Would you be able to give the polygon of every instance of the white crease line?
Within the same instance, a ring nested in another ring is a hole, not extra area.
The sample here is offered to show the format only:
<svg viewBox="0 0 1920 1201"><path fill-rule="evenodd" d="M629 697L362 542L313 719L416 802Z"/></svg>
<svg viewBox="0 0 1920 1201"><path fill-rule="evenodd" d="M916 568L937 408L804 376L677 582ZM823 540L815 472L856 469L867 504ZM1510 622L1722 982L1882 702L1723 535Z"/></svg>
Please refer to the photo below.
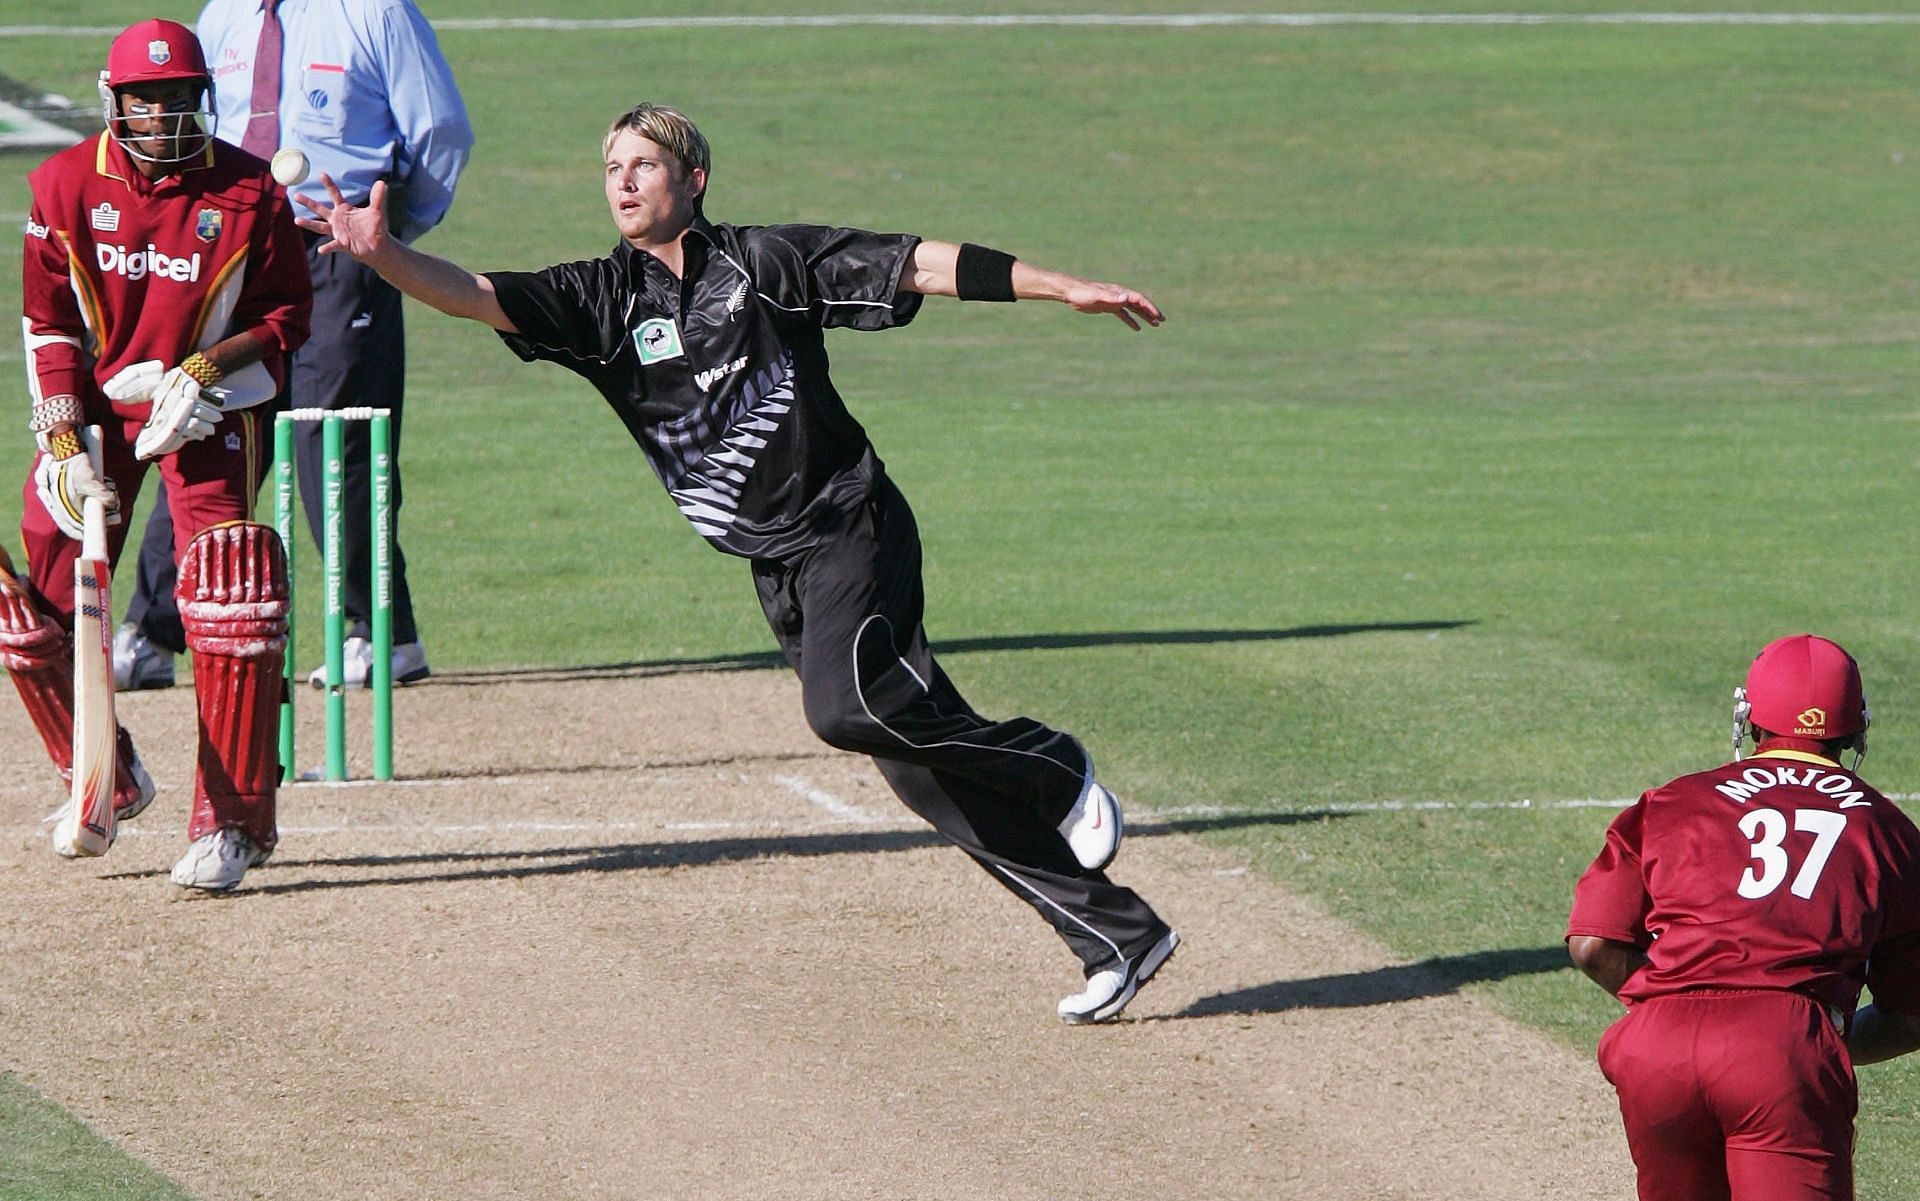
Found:
<svg viewBox="0 0 1920 1201"><path fill-rule="evenodd" d="M597 19L525 18L453 18L433 22L441 31L615 31L622 30L894 27L911 28L1012 28L1061 27L1177 29L1266 27L1307 28L1343 26L1743 26L1788 27L1827 26L1864 27L1920 25L1920 14L1895 12L1865 13L1790 12L1780 13L1714 12L1533 13L1527 12L1462 13L1346 12L1264 13L1199 12L1164 14L1000 14L952 15L911 13L677 17L638 17ZM121 31L115 26L0 25L0 37L49 36L109 37Z"/></svg>
<svg viewBox="0 0 1920 1201"><path fill-rule="evenodd" d="M775 777L776 781L824 808L832 816L807 820L770 819L750 821L707 820L695 821L519 821L425 824L379 823L339 823L320 825L281 825L281 836L317 837L368 834L478 835L671 831L681 833L806 832L880 823L904 829L922 829L923 825L904 813L894 821L860 810L793 777ZM1289 817L1408 811L1506 811L1623 808L1635 799L1582 798L1551 801L1518 800L1501 802L1398 801L1335 803L1258 812L1221 806L1191 805L1132 812L1132 820L1150 819L1260 817L1278 812ZM144 824L120 826L121 838L183 838L185 827ZM52 820L51 816L35 825L0 827L0 838L44 836ZM1920 793L1882 793L1896 804L1920 800Z"/></svg>
<svg viewBox="0 0 1920 1201"><path fill-rule="evenodd" d="M561 776L575 777L582 774L576 770L564 771L539 771L479 776L399 779L379 781L364 777L341 781L305 778L279 786L281 796L326 790L366 790L450 788L481 788L498 785L514 785ZM630 768L609 768L596 774L645 772L650 780L657 779L660 773L675 770L698 770L635 765ZM0 786L0 798L22 795L46 793L46 789L30 784L17 786ZM8 357L0 352L0 363Z"/></svg>
<svg viewBox="0 0 1920 1201"><path fill-rule="evenodd" d="M301 793L310 790L336 790L454 788L478 789L493 786L508 786L543 780L573 779L585 774L594 776L629 775L640 777L650 783L657 783L674 773L702 775L735 773L743 777L748 774L732 763L636 763L601 767L585 773L578 769L538 769L470 776L407 778L379 781L364 776L343 781L325 781L323 769L315 768L303 772L297 781L279 786L282 793ZM29 794L40 795L47 791L37 783L23 781L0 784L0 798ZM871 821L874 817L863 813L854 820Z"/></svg>
<svg viewBox="0 0 1920 1201"><path fill-rule="evenodd" d="M835 819L738 821L588 821L566 822L517 821L493 823L425 824L378 823L284 824L279 827L280 837L330 837L350 835L391 835L490 836L506 834L582 834L670 832L683 833L769 833L813 832L843 828L851 824L872 824L880 819L864 817ZM143 823L120 826L118 837L124 839L153 838L184 839L185 827ZM33 837L45 834L50 824L44 821L34 826L0 827L0 837ZM913 828L916 824L904 818L900 828Z"/></svg>
<svg viewBox="0 0 1920 1201"><path fill-rule="evenodd" d="M1281 806L1265 810L1253 810L1220 806L1192 805L1140 812L1139 816L1161 819L1195 817L1203 818L1271 815L1304 816L1415 811L1483 811L1562 810L1596 808L1620 809L1632 803L1634 799L1605 799L1584 798L1547 801L1524 799L1505 801L1422 801L1392 800L1372 802L1331 802L1323 805Z"/></svg>
<svg viewBox="0 0 1920 1201"><path fill-rule="evenodd" d="M1867 26L1920 24L1920 13L1615 13L1585 14L1512 12L1435 14L1403 13L1319 12L1310 13L1039 14L848 14L805 16L638 17L590 19L534 18L476 18L435 21L437 28L476 31L511 30L575 31L649 29L902 27L911 28L1007 28L1066 27L1178 29L1263 27L1306 28L1337 26L1522 26L1545 25L1797 26L1818 25Z"/></svg>
<svg viewBox="0 0 1920 1201"><path fill-rule="evenodd" d="M1276 813L1291 816L1307 816L1385 812L1430 811L1514 811L1539 810L1624 809L1640 798L1579 798L1539 801L1527 798L1504 801L1391 800L1374 802L1334 802L1323 805L1289 807L1282 806L1275 810L1258 811L1206 805L1182 806L1150 811L1142 810L1139 816L1152 818L1261 816ZM1898 805L1920 799L1920 793L1882 792L1882 796Z"/></svg>
<svg viewBox="0 0 1920 1201"><path fill-rule="evenodd" d="M461 777L401 778L385 781L363 777L340 781L332 781L321 778L322 772L305 773L295 782L280 785L280 791L316 789L344 790L359 789L477 787L498 784L517 784L564 775L575 776L582 774L577 770L534 771ZM631 771L652 773L669 769L638 764L631 767L606 768L602 774Z"/></svg>
<svg viewBox="0 0 1920 1201"><path fill-rule="evenodd" d="M622 765L608 765L585 770L578 768L532 769L524 771L492 773L483 775L413 778L398 778L387 781L378 781L364 776L343 781L326 781L323 769L313 768L302 772L300 778L292 783L281 785L281 790L317 788L330 789L471 787L501 784L513 784L560 777L596 776L642 774L649 780L656 780L669 773L700 773L740 771L733 763L666 763L654 764L642 762ZM0 796L8 791L0 788Z"/></svg>
<svg viewBox="0 0 1920 1201"><path fill-rule="evenodd" d="M610 821L511 821L495 823L438 824L427 826L412 826L397 824L344 823L320 826L283 825L280 834L316 835L361 832L389 833L422 832L438 834L562 833L639 832L654 830L695 831L738 828L748 823L710 822L647 822Z"/></svg>
<svg viewBox="0 0 1920 1201"><path fill-rule="evenodd" d="M1622 809L1638 798L1616 799L1582 798L1540 801L1523 798L1509 801L1485 801L1393 800L1374 802L1331 803L1327 805L1306 807L1286 811L1303 814L1420 811L1468 811Z"/></svg>
<svg viewBox="0 0 1920 1201"><path fill-rule="evenodd" d="M772 776L775 783L814 804L827 816L797 821L777 818L746 821L722 820L639 821L629 820L519 820L438 824L356 823L346 822L317 825L280 824L280 835L305 837L356 834L430 834L442 836L491 836L505 834L587 834L668 832L721 833L811 831L886 822L907 830L919 824L904 812L889 820L848 803L796 776L785 774ZM120 827L122 837L181 837L185 829L144 823ZM41 820L36 830L0 827L0 835L41 833L57 819L58 810ZM325 787L368 787L375 781L332 782ZM427 784L465 781L435 781L405 782Z"/></svg>
<svg viewBox="0 0 1920 1201"><path fill-rule="evenodd" d="M860 824L870 824L880 819L874 815L813 786L801 778L784 775L775 775L774 780L783 787L807 800L828 813L844 820Z"/></svg>

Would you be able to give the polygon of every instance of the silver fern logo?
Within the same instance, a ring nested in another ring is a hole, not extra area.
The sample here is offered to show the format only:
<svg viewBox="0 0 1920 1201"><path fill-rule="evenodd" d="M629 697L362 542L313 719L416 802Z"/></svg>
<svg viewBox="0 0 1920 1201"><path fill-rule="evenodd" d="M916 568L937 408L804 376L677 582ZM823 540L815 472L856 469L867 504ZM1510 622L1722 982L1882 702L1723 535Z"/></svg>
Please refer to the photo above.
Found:
<svg viewBox="0 0 1920 1201"><path fill-rule="evenodd" d="M726 309L730 320L744 308L749 292L749 284L743 280L730 294L726 303Z"/></svg>

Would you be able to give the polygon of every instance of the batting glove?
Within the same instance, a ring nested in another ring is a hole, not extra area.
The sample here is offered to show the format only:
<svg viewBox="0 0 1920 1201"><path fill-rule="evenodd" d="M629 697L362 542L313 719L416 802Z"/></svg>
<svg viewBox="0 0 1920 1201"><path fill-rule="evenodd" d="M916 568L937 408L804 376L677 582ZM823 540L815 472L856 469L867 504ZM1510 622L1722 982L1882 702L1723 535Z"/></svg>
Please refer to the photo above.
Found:
<svg viewBox="0 0 1920 1201"><path fill-rule="evenodd" d="M212 433L222 414L218 407L203 400L201 384L179 366L166 372L154 389L150 417L135 441L135 458L145 461L176 451L187 442L202 439Z"/></svg>
<svg viewBox="0 0 1920 1201"><path fill-rule="evenodd" d="M37 457L33 473L34 486L39 499L62 532L77 541L84 537L84 501L91 497L104 502L109 526L120 522L118 494L112 483L101 475L95 465L99 450L97 439L87 428L76 431L73 443L63 437L54 439L57 448L71 451L62 458L54 452L44 452Z"/></svg>
<svg viewBox="0 0 1920 1201"><path fill-rule="evenodd" d="M160 360L147 360L124 368L104 383L102 388L106 396L113 401L134 403L145 402L152 398L156 389L166 374L165 363Z"/></svg>
<svg viewBox="0 0 1920 1201"><path fill-rule="evenodd" d="M223 413L252 407L273 399L279 390L265 362L256 362L224 376L215 384L202 384L201 400L215 404ZM138 403L150 400L168 371L161 360L148 360L123 369L103 385L103 392L116 402Z"/></svg>

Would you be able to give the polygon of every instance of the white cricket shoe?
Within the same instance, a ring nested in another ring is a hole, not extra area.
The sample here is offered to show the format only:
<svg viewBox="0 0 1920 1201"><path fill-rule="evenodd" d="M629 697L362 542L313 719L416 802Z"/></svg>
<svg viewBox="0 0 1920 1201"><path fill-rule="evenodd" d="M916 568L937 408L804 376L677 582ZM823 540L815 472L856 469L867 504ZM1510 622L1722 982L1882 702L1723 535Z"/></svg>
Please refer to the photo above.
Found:
<svg viewBox="0 0 1920 1201"><path fill-rule="evenodd" d="M116 632L112 650L113 676L116 691L124 691L169 688L175 684L175 656L165 648L157 646L142 634L138 626L132 623L123 623Z"/></svg>
<svg viewBox="0 0 1920 1201"><path fill-rule="evenodd" d="M1122 818L1119 803L1111 792L1095 780L1090 755L1081 791L1074 805L1058 828L1080 866L1090 871L1104 869L1116 857L1122 834Z"/></svg>
<svg viewBox="0 0 1920 1201"><path fill-rule="evenodd" d="M118 825L139 816L157 796L157 786L141 760L124 728L119 734L129 758L130 774L138 790L136 798L127 805L115 808L115 835L117 839ZM64 858L84 857L88 854L74 843L73 836L77 831L77 823L70 823L64 820L72 809L73 801L72 796L44 820L54 824L52 839L54 852Z"/></svg>
<svg viewBox="0 0 1920 1201"><path fill-rule="evenodd" d="M352 689L368 688L371 684L372 646L370 639L351 635L343 642L343 686ZM421 641L393 645L391 655L392 678L395 684L410 684L429 677L431 673ZM322 689L326 688L326 667L324 662L311 671L307 680L312 687Z"/></svg>
<svg viewBox="0 0 1920 1201"><path fill-rule="evenodd" d="M1138 991L1173 953L1180 941L1177 932L1170 930L1144 954L1088 976L1083 992L1062 999L1057 1006L1059 1017L1068 1024L1084 1024L1105 1022L1118 1016Z"/></svg>
<svg viewBox="0 0 1920 1201"><path fill-rule="evenodd" d="M250 867L264 863L272 852L260 850L247 835L234 828L224 828L196 839L171 871L171 881L182 888L195 888L207 891L227 891L237 885Z"/></svg>

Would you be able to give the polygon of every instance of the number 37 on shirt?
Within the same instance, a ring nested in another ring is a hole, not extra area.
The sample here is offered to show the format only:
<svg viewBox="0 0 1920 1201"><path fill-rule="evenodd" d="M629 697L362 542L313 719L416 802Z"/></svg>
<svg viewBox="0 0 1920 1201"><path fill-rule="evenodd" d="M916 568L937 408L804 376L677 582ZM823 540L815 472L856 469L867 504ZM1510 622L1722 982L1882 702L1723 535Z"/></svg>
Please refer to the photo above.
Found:
<svg viewBox="0 0 1920 1201"><path fill-rule="evenodd" d="M1743 898L1760 899L1774 893L1788 876L1792 866L1784 844L1789 828L1789 817L1778 809L1760 808L1745 813L1738 824L1741 833L1751 841L1750 854L1753 862L1744 872L1737 891ZM1792 813L1791 830L1813 836L1813 845L1792 875L1791 893L1803 899L1810 898L1835 845L1847 827L1846 814L1822 809L1799 809Z"/></svg>

